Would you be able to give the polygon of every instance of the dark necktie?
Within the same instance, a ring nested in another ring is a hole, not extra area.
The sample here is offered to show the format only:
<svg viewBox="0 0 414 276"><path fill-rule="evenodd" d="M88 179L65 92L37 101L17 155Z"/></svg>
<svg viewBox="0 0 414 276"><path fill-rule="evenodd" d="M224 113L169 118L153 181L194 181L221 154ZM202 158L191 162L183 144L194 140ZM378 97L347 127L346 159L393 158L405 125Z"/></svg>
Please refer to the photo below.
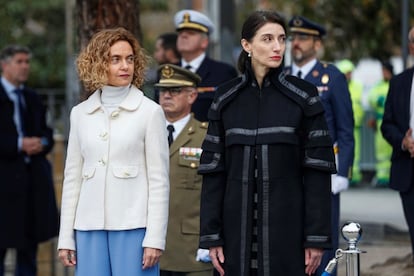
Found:
<svg viewBox="0 0 414 276"><path fill-rule="evenodd" d="M174 129L175 131L173 124L172 126L171 124L167 126L168 134L168 141L170 147L173 141L173 135Z"/></svg>
<svg viewBox="0 0 414 276"><path fill-rule="evenodd" d="M302 78L302 72L299 70L297 74L298 79L299 78Z"/></svg>
<svg viewBox="0 0 414 276"><path fill-rule="evenodd" d="M190 70L191 72L192 66L189 64L185 66L185 69Z"/></svg>
<svg viewBox="0 0 414 276"><path fill-rule="evenodd" d="M18 101L18 109L20 120L21 132L22 130L23 135L25 135L25 131L26 131L25 127L26 109L24 105L23 95L23 91L20 89L16 89L12 91L16 94Z"/></svg>

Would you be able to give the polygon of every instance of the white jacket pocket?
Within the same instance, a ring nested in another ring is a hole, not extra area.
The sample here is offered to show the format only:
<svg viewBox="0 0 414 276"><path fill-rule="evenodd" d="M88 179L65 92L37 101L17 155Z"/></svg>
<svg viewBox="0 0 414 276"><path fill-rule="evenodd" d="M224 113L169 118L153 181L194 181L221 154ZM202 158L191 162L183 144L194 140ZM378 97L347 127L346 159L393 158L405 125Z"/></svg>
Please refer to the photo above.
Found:
<svg viewBox="0 0 414 276"><path fill-rule="evenodd" d="M138 167L136 166L123 166L121 167L113 167L112 172L113 170L113 175L117 178L123 178L121 179L130 178L134 178L138 176Z"/></svg>

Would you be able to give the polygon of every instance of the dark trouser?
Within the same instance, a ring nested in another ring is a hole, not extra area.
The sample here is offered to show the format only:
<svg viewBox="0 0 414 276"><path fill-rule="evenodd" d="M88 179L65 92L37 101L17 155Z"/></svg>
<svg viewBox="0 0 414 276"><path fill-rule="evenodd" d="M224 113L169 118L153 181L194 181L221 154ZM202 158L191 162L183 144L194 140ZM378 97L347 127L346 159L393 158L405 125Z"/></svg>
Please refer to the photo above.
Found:
<svg viewBox="0 0 414 276"><path fill-rule="evenodd" d="M412 250L412 254L414 254L414 188L412 184L410 188L407 192L400 192L400 197L402 201L402 204L406 221L407 223L411 241Z"/></svg>
<svg viewBox="0 0 414 276"><path fill-rule="evenodd" d="M16 249L17 256L16 257L15 276L36 276L37 270L37 262L36 258L37 254L37 245L32 245L31 247L24 249ZM7 249L0 249L0 276L4 276L5 265L4 265Z"/></svg>
<svg viewBox="0 0 414 276"><path fill-rule="evenodd" d="M334 257L335 257L335 252L337 248L338 250L339 244L339 228L340 206L340 193L335 195L331 195L331 223L332 239L332 243L333 249L331 250L325 250L322 259L321 263L315 274L316 275L321 276L324 271L329 261ZM330 275L334 276L338 275L336 270Z"/></svg>

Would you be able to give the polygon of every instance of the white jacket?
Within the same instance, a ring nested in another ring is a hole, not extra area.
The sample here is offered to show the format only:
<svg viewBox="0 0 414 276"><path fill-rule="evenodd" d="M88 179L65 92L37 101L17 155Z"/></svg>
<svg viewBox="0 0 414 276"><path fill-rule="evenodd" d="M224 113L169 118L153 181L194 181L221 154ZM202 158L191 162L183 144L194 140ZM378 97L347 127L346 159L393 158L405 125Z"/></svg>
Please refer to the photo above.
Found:
<svg viewBox="0 0 414 276"><path fill-rule="evenodd" d="M70 130L64 176L61 211L61 220L58 249L68 249L75 250L74 230L126 230L146 227L146 233L143 243L143 247L148 247L164 249L168 215L169 183L169 153L164 114L161 107L143 95L144 94L133 85L130 91L117 110L108 115L101 103L100 91L96 91L85 101L72 108L70 119L71 126Z"/></svg>

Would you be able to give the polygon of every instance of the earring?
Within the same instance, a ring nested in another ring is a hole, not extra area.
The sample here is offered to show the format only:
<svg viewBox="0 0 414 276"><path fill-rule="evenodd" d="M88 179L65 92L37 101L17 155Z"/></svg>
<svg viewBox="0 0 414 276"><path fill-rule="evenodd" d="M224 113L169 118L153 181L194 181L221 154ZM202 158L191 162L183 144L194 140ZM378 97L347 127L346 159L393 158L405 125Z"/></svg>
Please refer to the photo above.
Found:
<svg viewBox="0 0 414 276"><path fill-rule="evenodd" d="M248 57L251 57L251 52L248 52Z"/></svg>

